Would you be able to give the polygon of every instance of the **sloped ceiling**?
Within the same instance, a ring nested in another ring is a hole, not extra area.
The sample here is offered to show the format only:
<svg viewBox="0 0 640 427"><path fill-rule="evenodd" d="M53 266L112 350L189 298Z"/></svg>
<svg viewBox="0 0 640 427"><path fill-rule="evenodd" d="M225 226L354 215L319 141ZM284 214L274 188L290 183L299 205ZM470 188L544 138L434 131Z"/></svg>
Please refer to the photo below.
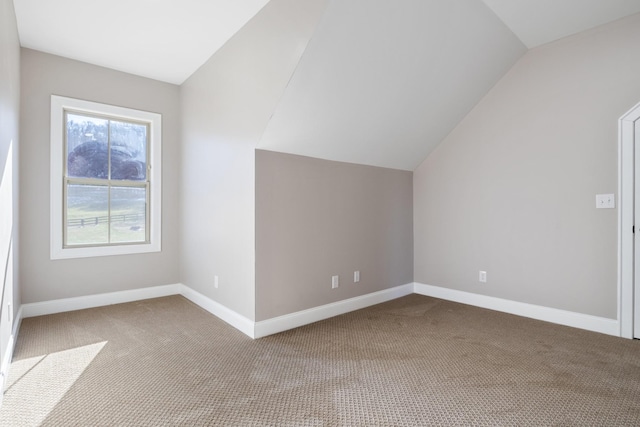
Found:
<svg viewBox="0 0 640 427"><path fill-rule="evenodd" d="M326 11L257 144L258 148L328 159L408 170L413 170L460 121L527 49L640 11L640 0L331 0ZM267 4L269 0L91 0L14 0L19 33L22 46L180 85Z"/></svg>
<svg viewBox="0 0 640 427"><path fill-rule="evenodd" d="M331 2L259 143L258 148L328 159L408 170L413 170L527 49L482 1L364 0Z"/></svg>
<svg viewBox="0 0 640 427"><path fill-rule="evenodd" d="M180 84L205 62L269 1L267 0L80 0L14 0L15 9L21 46L170 83Z"/></svg>
<svg viewBox="0 0 640 427"><path fill-rule="evenodd" d="M520 39L527 47L532 48L579 32L640 12L640 0L483 0Z"/></svg>

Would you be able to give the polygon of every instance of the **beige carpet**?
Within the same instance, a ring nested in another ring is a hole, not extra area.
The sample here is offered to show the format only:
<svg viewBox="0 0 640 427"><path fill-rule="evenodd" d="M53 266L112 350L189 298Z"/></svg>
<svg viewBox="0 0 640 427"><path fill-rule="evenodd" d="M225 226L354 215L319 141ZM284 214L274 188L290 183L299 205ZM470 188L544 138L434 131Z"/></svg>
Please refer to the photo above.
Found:
<svg viewBox="0 0 640 427"><path fill-rule="evenodd" d="M155 426L174 425L197 426L294 426L577 425L625 426L640 425L640 343L415 295L410 296L284 333L254 341L181 297L177 296L23 320L0 416L0 425L91 426Z"/></svg>

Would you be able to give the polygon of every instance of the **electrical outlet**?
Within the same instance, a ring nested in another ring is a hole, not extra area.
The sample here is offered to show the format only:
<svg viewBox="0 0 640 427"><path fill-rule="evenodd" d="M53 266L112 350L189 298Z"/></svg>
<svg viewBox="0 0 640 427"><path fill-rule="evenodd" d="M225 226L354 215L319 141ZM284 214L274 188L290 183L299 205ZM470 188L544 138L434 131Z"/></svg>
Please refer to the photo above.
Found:
<svg viewBox="0 0 640 427"><path fill-rule="evenodd" d="M485 271L479 271L479 281L483 283L486 283L487 281L487 272Z"/></svg>
<svg viewBox="0 0 640 427"><path fill-rule="evenodd" d="M216 288L216 290L219 286L219 278L216 274L214 277L214 288Z"/></svg>
<svg viewBox="0 0 640 427"><path fill-rule="evenodd" d="M360 280L360 271L354 271L354 283L358 283Z"/></svg>
<svg viewBox="0 0 640 427"><path fill-rule="evenodd" d="M615 195L613 194L600 194L596 195L596 208L603 209L601 208L608 209L614 209L615 207Z"/></svg>
<svg viewBox="0 0 640 427"><path fill-rule="evenodd" d="M333 276L332 277L332 289L338 288L339 286L339 276L337 275Z"/></svg>

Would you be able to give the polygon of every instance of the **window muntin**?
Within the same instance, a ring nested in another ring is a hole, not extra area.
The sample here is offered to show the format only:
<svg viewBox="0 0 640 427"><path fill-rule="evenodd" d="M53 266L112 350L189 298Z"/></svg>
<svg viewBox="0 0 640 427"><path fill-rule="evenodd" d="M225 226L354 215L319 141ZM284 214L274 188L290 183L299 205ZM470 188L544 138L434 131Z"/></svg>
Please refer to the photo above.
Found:
<svg viewBox="0 0 640 427"><path fill-rule="evenodd" d="M153 252L161 251L161 115L154 113L52 95L51 106L51 259L57 259Z"/></svg>
<svg viewBox="0 0 640 427"><path fill-rule="evenodd" d="M65 110L65 156L66 160L64 222L64 247L123 244L149 242L148 188L147 171L149 125L107 117L101 117Z"/></svg>

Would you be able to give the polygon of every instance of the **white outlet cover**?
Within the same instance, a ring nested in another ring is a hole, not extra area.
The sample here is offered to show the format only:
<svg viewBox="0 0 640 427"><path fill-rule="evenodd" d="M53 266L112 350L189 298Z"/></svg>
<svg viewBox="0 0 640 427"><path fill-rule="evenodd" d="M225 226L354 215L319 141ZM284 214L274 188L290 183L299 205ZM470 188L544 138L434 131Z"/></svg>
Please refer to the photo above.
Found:
<svg viewBox="0 0 640 427"><path fill-rule="evenodd" d="M335 275L337 276L332 276L332 288L334 288L334 289L339 287L339 276Z"/></svg>
<svg viewBox="0 0 640 427"><path fill-rule="evenodd" d="M479 271L479 281L485 283L487 282L487 272L485 271Z"/></svg>
<svg viewBox="0 0 640 427"><path fill-rule="evenodd" d="M596 208L601 209L611 209L615 208L615 194L599 194L597 195L596 196Z"/></svg>

